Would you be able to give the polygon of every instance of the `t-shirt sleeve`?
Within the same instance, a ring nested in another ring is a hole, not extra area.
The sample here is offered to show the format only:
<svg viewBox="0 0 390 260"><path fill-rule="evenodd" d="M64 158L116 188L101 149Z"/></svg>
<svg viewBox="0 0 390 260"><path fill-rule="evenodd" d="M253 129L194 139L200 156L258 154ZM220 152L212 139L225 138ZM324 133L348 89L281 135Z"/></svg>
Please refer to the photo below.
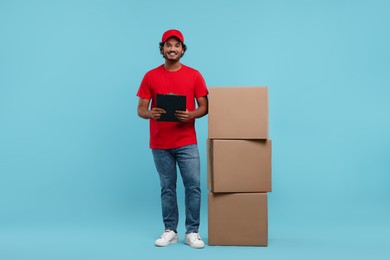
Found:
<svg viewBox="0 0 390 260"><path fill-rule="evenodd" d="M198 72L197 71L197 75L195 84L195 96L196 98L203 97L208 95L208 92L205 81L202 75Z"/></svg>
<svg viewBox="0 0 390 260"><path fill-rule="evenodd" d="M151 97L150 85L150 81L148 75L149 74L145 74L139 88L137 93L136 95L141 98L144 99L150 100L152 96Z"/></svg>

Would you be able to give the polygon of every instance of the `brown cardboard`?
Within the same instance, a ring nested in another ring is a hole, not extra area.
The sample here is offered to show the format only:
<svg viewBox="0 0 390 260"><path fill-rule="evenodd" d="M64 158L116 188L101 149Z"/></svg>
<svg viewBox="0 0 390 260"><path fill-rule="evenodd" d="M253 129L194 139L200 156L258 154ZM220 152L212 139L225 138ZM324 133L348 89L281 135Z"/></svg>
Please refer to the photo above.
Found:
<svg viewBox="0 0 390 260"><path fill-rule="evenodd" d="M208 132L208 137L211 139L268 139L268 87L209 87Z"/></svg>
<svg viewBox="0 0 390 260"><path fill-rule="evenodd" d="M214 193L233 192L272 192L271 181L271 140L223 140L217 139L211 140L207 140L208 172L208 189Z"/></svg>
<svg viewBox="0 0 390 260"><path fill-rule="evenodd" d="M267 198L267 193L232 193L216 194L210 192L208 196L208 245L215 245L238 246L268 246L268 221Z"/></svg>
<svg viewBox="0 0 390 260"><path fill-rule="evenodd" d="M210 139L207 139L206 151L207 155L207 186L209 191L213 191L213 186L212 182L213 176L212 178L213 158L213 154L212 143Z"/></svg>

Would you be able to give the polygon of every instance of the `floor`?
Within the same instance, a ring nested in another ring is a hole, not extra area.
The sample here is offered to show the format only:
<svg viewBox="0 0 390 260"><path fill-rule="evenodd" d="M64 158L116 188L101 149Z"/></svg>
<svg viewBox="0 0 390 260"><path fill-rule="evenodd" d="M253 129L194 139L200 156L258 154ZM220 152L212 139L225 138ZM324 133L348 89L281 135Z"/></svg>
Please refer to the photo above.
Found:
<svg viewBox="0 0 390 260"><path fill-rule="evenodd" d="M382 259L390 259L390 210L381 208L376 210L374 215L364 210L354 218L349 218L354 214L360 212L356 210L346 217L331 218L327 216L327 220L313 213L306 212L306 220L298 219L291 210L284 216L275 210L270 212L271 216L269 226L269 247L207 246L203 249L192 249L183 243L184 230L179 229L180 241L176 244L163 248L158 248L153 245L155 238L159 235L161 228L158 217L137 217L133 219L106 219L99 221L80 221L80 223L52 223L17 226L0 226L0 260L44 260L49 259L54 260L70 259L74 260L83 259L173 259L209 259L214 256L220 259L248 259L255 256L259 259ZM207 245L207 222L200 227L200 232ZM206 212L202 212L202 218L207 219Z"/></svg>

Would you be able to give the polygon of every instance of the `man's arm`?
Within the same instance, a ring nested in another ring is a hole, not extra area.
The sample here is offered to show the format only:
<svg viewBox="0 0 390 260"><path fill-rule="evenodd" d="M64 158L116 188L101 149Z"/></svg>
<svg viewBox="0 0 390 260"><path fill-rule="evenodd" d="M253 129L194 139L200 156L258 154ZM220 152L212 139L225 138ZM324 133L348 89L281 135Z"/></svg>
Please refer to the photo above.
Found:
<svg viewBox="0 0 390 260"><path fill-rule="evenodd" d="M138 106L137 110L139 118L140 117L146 119L150 119L151 117L151 111L149 110L149 106L150 100L146 99L139 98Z"/></svg>
<svg viewBox="0 0 390 260"><path fill-rule="evenodd" d="M146 119L159 119L162 113L166 113L164 112L166 111L160 108L154 108L151 110L149 110L149 108L150 100L146 99L139 98L138 106L137 110L139 118L140 117Z"/></svg>
<svg viewBox="0 0 390 260"><path fill-rule="evenodd" d="M208 112L208 101L207 96L203 96L205 97L200 97L195 100L197 100L198 108L194 111L190 112L190 116L188 116L192 119L193 118L199 118L205 116Z"/></svg>

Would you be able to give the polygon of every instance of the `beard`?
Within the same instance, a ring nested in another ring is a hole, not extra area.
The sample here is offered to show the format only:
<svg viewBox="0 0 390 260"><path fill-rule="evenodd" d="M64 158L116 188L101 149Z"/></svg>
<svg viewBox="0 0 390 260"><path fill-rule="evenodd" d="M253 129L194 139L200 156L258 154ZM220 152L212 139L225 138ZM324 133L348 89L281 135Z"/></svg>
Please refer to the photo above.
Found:
<svg viewBox="0 0 390 260"><path fill-rule="evenodd" d="M178 53L174 52L170 52L168 53L164 53L163 57L167 60L172 61L179 61L182 55L178 55ZM170 55L170 53L175 53L175 55L173 56Z"/></svg>

